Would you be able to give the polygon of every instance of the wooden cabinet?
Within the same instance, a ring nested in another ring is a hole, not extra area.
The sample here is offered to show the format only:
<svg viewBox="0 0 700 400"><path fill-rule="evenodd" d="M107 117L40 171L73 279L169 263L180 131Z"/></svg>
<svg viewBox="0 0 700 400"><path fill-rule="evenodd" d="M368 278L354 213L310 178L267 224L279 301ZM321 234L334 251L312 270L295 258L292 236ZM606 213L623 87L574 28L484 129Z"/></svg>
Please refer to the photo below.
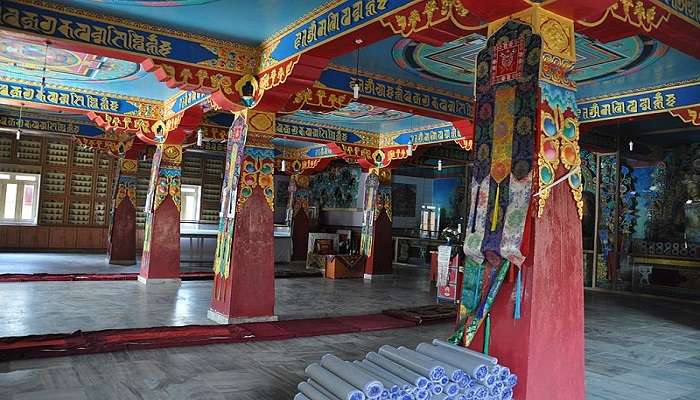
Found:
<svg viewBox="0 0 700 400"><path fill-rule="evenodd" d="M72 249L76 248L76 228L72 227L50 227L49 234L49 247L53 249Z"/></svg>
<svg viewBox="0 0 700 400"><path fill-rule="evenodd" d="M0 228L0 248L4 248L6 249L19 247L19 227L11 225L2 225Z"/></svg>
<svg viewBox="0 0 700 400"><path fill-rule="evenodd" d="M107 228L83 228L76 231L76 248L81 249L106 249L107 247L106 239L107 235Z"/></svg>
<svg viewBox="0 0 700 400"><path fill-rule="evenodd" d="M20 226L6 225L0 227L0 249L26 250L31 249L36 249L47 250L51 249L62 250L70 250L74 249L83 250L106 250L108 247L107 241L108 229L97 227L81 227L63 226L59 227L51 226Z"/></svg>
<svg viewBox="0 0 700 400"><path fill-rule="evenodd" d="M49 227L35 226L19 226L20 240L19 246L22 248L35 249L44 249L49 247Z"/></svg>
<svg viewBox="0 0 700 400"><path fill-rule="evenodd" d="M325 277L330 279L349 278L361 278L364 276L365 256L361 255L326 255L326 260Z"/></svg>

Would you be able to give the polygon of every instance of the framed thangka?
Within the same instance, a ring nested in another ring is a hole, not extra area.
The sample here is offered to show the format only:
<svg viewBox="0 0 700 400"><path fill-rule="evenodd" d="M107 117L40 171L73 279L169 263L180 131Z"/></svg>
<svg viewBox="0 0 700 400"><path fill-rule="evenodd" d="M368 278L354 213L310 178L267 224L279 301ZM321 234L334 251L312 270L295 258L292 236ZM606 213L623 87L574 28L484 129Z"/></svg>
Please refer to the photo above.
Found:
<svg viewBox="0 0 700 400"><path fill-rule="evenodd" d="M417 190L416 185L401 183L392 183L392 213L394 217L401 217L414 218L416 215L416 194Z"/></svg>

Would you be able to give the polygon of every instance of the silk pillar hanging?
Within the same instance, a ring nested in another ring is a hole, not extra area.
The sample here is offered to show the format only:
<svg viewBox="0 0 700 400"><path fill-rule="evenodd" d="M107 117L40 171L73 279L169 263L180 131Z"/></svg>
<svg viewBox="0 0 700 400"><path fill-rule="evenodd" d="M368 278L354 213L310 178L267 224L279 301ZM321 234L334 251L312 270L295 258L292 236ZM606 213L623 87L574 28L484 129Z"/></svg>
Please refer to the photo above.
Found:
<svg viewBox="0 0 700 400"><path fill-rule="evenodd" d="M477 58L476 85L476 147L477 155L474 166L469 222L464 248L466 256L466 270L464 276L462 298L470 300L460 306L460 331L451 339L468 345L487 314L511 264L519 267L524 260L521 248L532 191L532 178L536 147L539 66L541 53L541 40L528 25L509 21L488 39L486 48L480 52ZM480 306L474 310L476 298Z"/></svg>
<svg viewBox="0 0 700 400"><path fill-rule="evenodd" d="M377 173L371 170L367 176L365 182L365 195L363 221L362 229L360 250L361 254L370 257L371 253L374 229L376 207L379 185L380 187L379 177Z"/></svg>
<svg viewBox="0 0 700 400"><path fill-rule="evenodd" d="M236 208L238 201L238 184L241 173L241 168L248 128L244 114L238 114L229 130L227 145L227 149L226 172L223 179L222 188L222 195L221 216L219 224L219 230L214 263L214 273L223 276L225 280L229 275L230 268L231 246L234 232ZM219 293L215 293L218 299Z"/></svg>

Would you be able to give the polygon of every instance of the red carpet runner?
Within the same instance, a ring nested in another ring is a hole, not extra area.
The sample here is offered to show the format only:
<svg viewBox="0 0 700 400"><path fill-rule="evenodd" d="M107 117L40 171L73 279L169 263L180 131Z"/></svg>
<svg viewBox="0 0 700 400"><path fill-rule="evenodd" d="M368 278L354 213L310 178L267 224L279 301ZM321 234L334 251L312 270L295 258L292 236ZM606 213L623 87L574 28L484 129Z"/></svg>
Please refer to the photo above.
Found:
<svg viewBox="0 0 700 400"><path fill-rule="evenodd" d="M233 325L195 325L179 327L160 327L136 329L115 329L87 332L79 331L69 334L36 335L20 337L9 337L0 339L0 360L6 361L22 359L60 356L130 350L226 343L237 343L251 341L280 340L293 338L413 327L419 325L415 321L402 319L382 314L284 321Z"/></svg>
<svg viewBox="0 0 700 400"><path fill-rule="evenodd" d="M103 273L97 274L62 274L36 273L34 274L0 274L0 283L13 282L59 281L120 281L137 280L138 273L123 273L107 274ZM213 280L213 272L182 272L180 276L181 280L185 281L208 280ZM276 278L318 277L323 275L319 272L308 272L304 271L300 272L292 271L279 271L275 275Z"/></svg>

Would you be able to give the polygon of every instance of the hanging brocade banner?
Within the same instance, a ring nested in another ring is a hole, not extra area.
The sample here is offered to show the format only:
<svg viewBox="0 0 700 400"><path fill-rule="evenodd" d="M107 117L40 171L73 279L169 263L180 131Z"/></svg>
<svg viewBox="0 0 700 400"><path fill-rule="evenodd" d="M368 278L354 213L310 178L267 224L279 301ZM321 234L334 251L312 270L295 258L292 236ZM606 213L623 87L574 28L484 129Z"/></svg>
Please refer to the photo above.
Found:
<svg viewBox="0 0 700 400"><path fill-rule="evenodd" d="M233 240L239 183L248 127L245 114L238 114L234 120L228 134L226 167L222 185L222 200L219 224L219 230L214 263L214 273L221 276L225 279L229 277L230 268L231 248Z"/></svg>
<svg viewBox="0 0 700 400"><path fill-rule="evenodd" d="M533 162L536 158L537 100L541 41L529 26L511 21L506 24L488 39L487 47L479 53L477 60L476 98L477 102L476 125L476 140L477 158L474 164L469 224L464 249L465 253L472 261L480 264L486 258L492 266L498 266L503 257L518 266L524 261L520 249L531 196Z"/></svg>
<svg viewBox="0 0 700 400"><path fill-rule="evenodd" d="M541 38L527 25L510 20L489 38L485 49L480 52L477 58L476 85L475 146L477 154L472 175L469 215L464 246L466 257L459 325L460 329L452 340L468 345L487 314L511 265L520 266L524 260L521 248L532 192L534 163L537 158L536 141L537 136L538 86L541 51Z"/></svg>

